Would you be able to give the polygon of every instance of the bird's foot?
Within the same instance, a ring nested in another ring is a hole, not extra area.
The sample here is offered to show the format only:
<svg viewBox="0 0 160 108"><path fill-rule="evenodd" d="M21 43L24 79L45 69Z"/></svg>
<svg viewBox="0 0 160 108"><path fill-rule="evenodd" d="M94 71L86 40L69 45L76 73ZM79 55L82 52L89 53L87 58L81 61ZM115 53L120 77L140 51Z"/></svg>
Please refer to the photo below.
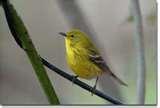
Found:
<svg viewBox="0 0 160 108"><path fill-rule="evenodd" d="M73 74L72 83L73 85L74 83L74 82L78 77L78 75L74 76Z"/></svg>
<svg viewBox="0 0 160 108"><path fill-rule="evenodd" d="M91 88L91 94L93 97L94 92L95 94L97 84L99 77L97 76L95 84L93 88Z"/></svg>
<svg viewBox="0 0 160 108"><path fill-rule="evenodd" d="M96 84L92 89L91 87L91 92L90 90L92 97L94 93L95 93L96 89Z"/></svg>

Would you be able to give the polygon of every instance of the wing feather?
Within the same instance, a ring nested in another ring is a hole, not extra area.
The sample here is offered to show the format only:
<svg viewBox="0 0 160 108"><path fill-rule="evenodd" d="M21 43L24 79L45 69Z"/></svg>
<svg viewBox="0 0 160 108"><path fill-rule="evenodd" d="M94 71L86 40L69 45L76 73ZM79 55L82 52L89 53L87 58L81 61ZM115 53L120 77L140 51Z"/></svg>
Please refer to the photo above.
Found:
<svg viewBox="0 0 160 108"><path fill-rule="evenodd" d="M100 55L96 49L89 49L89 54L88 52L89 56L88 54L90 60L95 64L104 71L103 69L107 68L106 67L106 64L104 60L101 55Z"/></svg>
<svg viewBox="0 0 160 108"><path fill-rule="evenodd" d="M125 83L116 76L110 69L107 65L103 58L102 57L98 52L99 51L97 51L93 49L89 49L90 53L89 51L89 55L88 55L90 60L100 68L104 71L109 73L115 80L118 80L116 81L125 86L127 86L127 84Z"/></svg>

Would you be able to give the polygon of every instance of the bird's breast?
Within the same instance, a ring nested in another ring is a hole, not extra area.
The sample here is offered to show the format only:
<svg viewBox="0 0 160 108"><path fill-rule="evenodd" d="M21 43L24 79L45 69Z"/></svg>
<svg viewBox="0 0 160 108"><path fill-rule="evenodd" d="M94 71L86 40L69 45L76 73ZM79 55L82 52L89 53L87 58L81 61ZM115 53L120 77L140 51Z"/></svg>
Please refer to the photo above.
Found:
<svg viewBox="0 0 160 108"><path fill-rule="evenodd" d="M102 72L101 69L100 69L87 58L86 51L82 49L67 47L66 48L67 55L66 59L67 57L67 62L69 66L73 71L75 74L82 78L86 79L90 79L95 77L101 73Z"/></svg>

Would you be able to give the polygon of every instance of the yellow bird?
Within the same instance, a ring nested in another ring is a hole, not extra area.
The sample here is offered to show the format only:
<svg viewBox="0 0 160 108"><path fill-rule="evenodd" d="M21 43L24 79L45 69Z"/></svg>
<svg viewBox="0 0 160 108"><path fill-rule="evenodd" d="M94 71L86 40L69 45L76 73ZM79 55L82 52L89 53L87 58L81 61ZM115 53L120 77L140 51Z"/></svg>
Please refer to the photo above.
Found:
<svg viewBox="0 0 160 108"><path fill-rule="evenodd" d="M61 32L58 34L60 34L65 37L66 54L67 62L69 66L73 71L76 75L75 78L79 77L82 78L87 79L91 79L97 77L96 82L93 88L95 89L97 84L98 78L101 74L105 72L109 74L111 76L117 81L121 84L127 86L127 84L120 80L110 69L106 64L102 57L97 49L86 34L85 33L80 31L81 30L74 29L66 33Z"/></svg>

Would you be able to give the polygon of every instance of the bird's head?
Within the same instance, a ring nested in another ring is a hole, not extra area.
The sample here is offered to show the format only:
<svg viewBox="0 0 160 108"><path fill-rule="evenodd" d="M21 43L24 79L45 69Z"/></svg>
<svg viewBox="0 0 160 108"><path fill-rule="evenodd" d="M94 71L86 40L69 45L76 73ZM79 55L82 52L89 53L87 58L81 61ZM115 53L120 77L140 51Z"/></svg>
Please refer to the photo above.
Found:
<svg viewBox="0 0 160 108"><path fill-rule="evenodd" d="M90 43L88 36L84 33L79 30L75 29L74 29L66 33L59 32L61 33L58 33L65 37L65 40L67 44L74 45L78 44L81 45L88 43Z"/></svg>

